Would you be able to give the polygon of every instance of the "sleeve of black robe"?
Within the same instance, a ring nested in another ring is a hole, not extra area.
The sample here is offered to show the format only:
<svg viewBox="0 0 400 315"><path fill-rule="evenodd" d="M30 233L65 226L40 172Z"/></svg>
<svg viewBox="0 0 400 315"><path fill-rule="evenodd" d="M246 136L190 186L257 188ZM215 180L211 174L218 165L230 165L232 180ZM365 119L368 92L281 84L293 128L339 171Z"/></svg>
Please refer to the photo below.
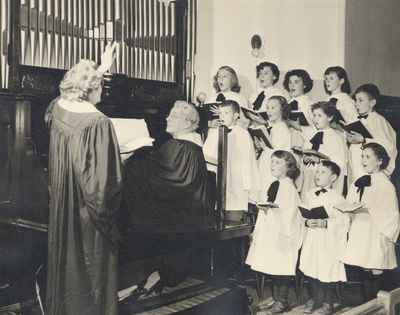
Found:
<svg viewBox="0 0 400 315"><path fill-rule="evenodd" d="M170 139L151 155L138 158L134 156L126 163L124 171L125 175L124 192L125 205L130 213L132 228L138 231L155 232L183 232L197 230L209 227L212 221L212 215L214 203L212 196L212 186L208 179L206 165L201 147L189 141Z"/></svg>
<svg viewBox="0 0 400 315"><path fill-rule="evenodd" d="M78 153L80 157L79 184L83 196L85 207L95 227L110 241L112 246L115 247L118 241L117 218L117 213L120 208L120 204L122 195L122 182L121 165L117 139L111 122L108 118L104 117L99 119L93 127L87 128L85 135L81 139L81 144L82 152Z"/></svg>

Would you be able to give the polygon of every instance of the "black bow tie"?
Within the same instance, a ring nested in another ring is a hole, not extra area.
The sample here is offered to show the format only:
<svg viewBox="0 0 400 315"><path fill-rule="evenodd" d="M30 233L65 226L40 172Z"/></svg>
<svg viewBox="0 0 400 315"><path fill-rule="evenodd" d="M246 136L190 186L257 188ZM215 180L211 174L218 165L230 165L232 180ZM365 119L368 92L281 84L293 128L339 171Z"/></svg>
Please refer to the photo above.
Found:
<svg viewBox="0 0 400 315"><path fill-rule="evenodd" d="M317 132L310 140L311 145L312 143L312 150L318 151L320 147L321 144L323 144L323 132L321 131L319 132Z"/></svg>
<svg viewBox="0 0 400 315"><path fill-rule="evenodd" d="M361 201L365 188L371 186L371 176L369 175L364 175L357 179L354 184L357 188L357 192L359 193L359 200L361 203Z"/></svg>
<svg viewBox="0 0 400 315"><path fill-rule="evenodd" d="M221 93L220 92L217 96L216 101L218 102L222 102L226 100L225 96Z"/></svg>
<svg viewBox="0 0 400 315"><path fill-rule="evenodd" d="M295 100L291 101L289 104L290 110L294 111L298 111L299 107L298 106L298 102Z"/></svg>
<svg viewBox="0 0 400 315"><path fill-rule="evenodd" d="M255 101L253 103L253 109L256 110L256 111L260 109L265 98L265 94L263 90L257 97Z"/></svg>
<svg viewBox="0 0 400 315"><path fill-rule="evenodd" d="M267 194L268 198L267 201L270 202L275 202L276 197L279 189L280 182L277 180L273 182L272 182L270 186L269 187Z"/></svg>
<svg viewBox="0 0 400 315"><path fill-rule="evenodd" d="M321 193L325 193L328 191L324 188L321 189L316 191L315 193L318 197Z"/></svg>
<svg viewBox="0 0 400 315"><path fill-rule="evenodd" d="M330 103L336 107L338 99L334 97L331 97L329 100Z"/></svg>
<svg viewBox="0 0 400 315"><path fill-rule="evenodd" d="M365 115L358 115L358 119L360 120L363 119L367 119L369 115L367 114L363 114Z"/></svg>

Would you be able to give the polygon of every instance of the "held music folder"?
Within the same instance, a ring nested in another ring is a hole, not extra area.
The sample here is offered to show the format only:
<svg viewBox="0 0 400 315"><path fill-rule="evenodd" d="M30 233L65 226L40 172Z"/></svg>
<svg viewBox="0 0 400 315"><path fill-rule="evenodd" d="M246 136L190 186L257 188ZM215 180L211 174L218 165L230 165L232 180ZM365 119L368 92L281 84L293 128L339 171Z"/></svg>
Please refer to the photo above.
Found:
<svg viewBox="0 0 400 315"><path fill-rule="evenodd" d="M298 207L304 219L325 219L329 218L329 217L324 206L315 207L310 209L304 206L300 206Z"/></svg>
<svg viewBox="0 0 400 315"><path fill-rule="evenodd" d="M248 131L253 139L257 138L262 141L263 141L266 146L271 149L273 149L273 147L264 131L265 130L259 129L248 128Z"/></svg>
<svg viewBox="0 0 400 315"><path fill-rule="evenodd" d="M289 119L293 121L295 121L299 120L300 125L303 126L308 126L310 125L307 120L303 112L299 111L291 111L289 115Z"/></svg>
<svg viewBox="0 0 400 315"><path fill-rule="evenodd" d="M351 133L352 131L361 134L364 138L368 138L372 139L373 138L369 131L368 130L361 121L358 120L354 122L344 126L343 127L346 131Z"/></svg>
<svg viewBox="0 0 400 315"><path fill-rule="evenodd" d="M266 112L265 111L259 112L243 107L241 107L242 111L246 118L259 124L267 124L268 118L268 116Z"/></svg>

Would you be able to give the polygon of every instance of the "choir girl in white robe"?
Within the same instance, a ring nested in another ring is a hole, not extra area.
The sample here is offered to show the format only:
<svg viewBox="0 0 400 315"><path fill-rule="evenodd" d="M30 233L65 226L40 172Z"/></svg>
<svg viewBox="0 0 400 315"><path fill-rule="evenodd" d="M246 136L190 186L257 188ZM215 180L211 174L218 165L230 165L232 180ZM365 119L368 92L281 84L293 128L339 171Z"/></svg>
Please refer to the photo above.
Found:
<svg viewBox="0 0 400 315"><path fill-rule="evenodd" d="M227 216L231 216L235 221L243 216L244 212L248 211L248 203L256 203L259 195L260 183L258 170L253 142L247 130L238 125L240 108L237 102L230 100L226 100L221 103L220 110L220 122L231 130L228 135L227 172L227 179L226 202ZM215 163L218 161L218 130L214 127L208 136L203 147L204 154L207 161ZM217 168L208 168L214 172Z"/></svg>
<svg viewBox="0 0 400 315"><path fill-rule="evenodd" d="M232 100L238 103L242 107L248 107L248 103L247 99L244 95L240 93L241 88L239 84L239 80L236 71L232 67L228 66L221 66L218 70L216 74L213 79L213 85L215 92L207 98L206 103L218 103L227 100ZM241 126L246 127L248 126L249 122L243 115L241 115L239 123ZM209 127L213 128L219 126L220 122L217 118L208 123ZM217 108L214 109L217 111Z"/></svg>
<svg viewBox="0 0 400 315"><path fill-rule="evenodd" d="M331 101L336 107L340 112L345 121L346 124L353 122L357 119L357 113L354 106L354 100L350 97L351 89L349 80L345 69L339 66L334 66L326 69L324 76L324 83L325 91L330 96L326 99Z"/></svg>
<svg viewBox="0 0 400 315"><path fill-rule="evenodd" d="M255 93L250 96L249 108L258 111L265 111L267 101L270 97L275 95L284 97L288 100L288 95L286 91L276 86L276 84L279 80L280 72L278 67L276 64L269 62L262 62L256 67L258 86Z"/></svg>
<svg viewBox="0 0 400 315"><path fill-rule="evenodd" d="M335 181L333 189L340 194L343 194L344 182L344 174L347 174L347 165L348 153L347 146L343 134L335 129L331 128L330 124L335 118L337 112L334 106L329 102L319 102L312 105L313 121L316 128L316 131L310 139L304 143L304 149L313 149L327 156L340 167L341 173L337 180ZM310 189L315 187L314 179L314 175L317 165L320 161L319 157L305 155L303 158L302 168L304 181L303 182L301 195L303 199Z"/></svg>
<svg viewBox="0 0 400 315"><path fill-rule="evenodd" d="M362 164L366 174L356 180L350 188L347 200L356 203L361 202L364 206L364 211L355 212L351 218L352 220L346 249L342 260L345 264L357 266L361 267L370 272L370 278L366 280L365 286L368 293L367 299L373 299L380 288L380 277L384 269L385 270L397 268L395 249L395 242L398 240L400 225L398 200L394 186L383 172L389 163L389 156L384 147L376 143L369 143L364 145L362 153Z"/></svg>
<svg viewBox="0 0 400 315"><path fill-rule="evenodd" d="M340 260L345 248L347 240L347 234L350 224L348 215L342 213L334 208L335 205L344 202L344 197L332 189L333 184L337 179L340 174L340 169L338 165L332 161L324 160L319 165L315 173L314 180L316 187L310 190L306 195L303 204L309 209L320 206L324 206L329 217L326 219L311 219L305 220L306 229L300 257L300 263L299 268L304 275L308 277L311 288L311 298L305 305L304 313L311 313L322 305L321 313L325 314L331 314L333 310L333 302L335 295L335 286L338 281L346 281L346 275L344 265Z"/></svg>
<svg viewBox="0 0 400 315"><path fill-rule="evenodd" d="M289 309L288 300L288 296L290 276L294 276L296 272L296 266L298 258L298 251L301 245L302 237L302 220L298 210L298 206L300 202L299 196L293 181L298 176L299 172L295 158L290 152L279 150L273 153L271 160L271 172L274 177L271 181L267 193L260 202L274 202L279 208L273 208L261 207L258 215L252 241L246 261L246 262L253 270L272 276L273 282L274 302L269 311L273 314L284 312Z"/></svg>
<svg viewBox="0 0 400 315"><path fill-rule="evenodd" d="M390 176L394 170L397 155L396 140L396 134L389 122L381 115L374 111L374 108L380 95L379 89L373 84L364 84L357 88L354 94L355 102L355 106L358 113L358 118L374 138L365 138L360 134L354 132L351 134L347 133L347 140L350 144L349 152L350 154L350 166L351 182L364 174L364 171L361 160L362 146L366 143L373 142L381 144L389 154L390 160L389 164L383 172L387 175Z"/></svg>
<svg viewBox="0 0 400 315"><path fill-rule="evenodd" d="M265 197L268 187L268 183L270 183L272 177L271 172L271 158L273 151L280 150L290 151L292 146L291 143L291 134L287 122L290 109L285 98L281 96L273 96L267 100L266 109L269 118L268 123L267 132L269 140L273 148L266 147L262 141L256 141L256 146L262 148L262 152L258 160L258 165L261 183L261 195Z"/></svg>
<svg viewBox="0 0 400 315"><path fill-rule="evenodd" d="M307 71L300 69L294 69L286 73L283 85L290 95L289 106L291 111L299 111L303 113L309 125L310 126L301 126L299 122L289 121L290 125L293 127L292 132L292 146L303 146L304 140L310 138L315 129L312 119L312 114L311 105L315 103L308 94L311 90L313 86L313 81Z"/></svg>

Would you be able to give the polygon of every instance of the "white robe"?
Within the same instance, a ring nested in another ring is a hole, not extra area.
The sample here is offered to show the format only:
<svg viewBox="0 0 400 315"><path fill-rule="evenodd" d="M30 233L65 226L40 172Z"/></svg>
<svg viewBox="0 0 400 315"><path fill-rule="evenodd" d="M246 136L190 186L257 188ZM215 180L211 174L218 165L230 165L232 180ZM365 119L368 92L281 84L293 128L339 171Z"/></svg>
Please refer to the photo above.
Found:
<svg viewBox="0 0 400 315"><path fill-rule="evenodd" d="M290 129L284 121L281 121L271 125L272 127L269 139L274 149L265 148L261 154L258 160L258 165L260 177L261 186L260 193L260 200L265 201L266 196L269 185L272 179L271 170L271 157L273 153L277 150L282 150L291 151L292 146L291 143L291 136Z"/></svg>
<svg viewBox="0 0 400 315"><path fill-rule="evenodd" d="M389 164L384 173L389 176L393 173L395 167L395 163L397 155L396 140L396 134L389 122L381 115L375 112L371 112L366 119L362 119L360 120L372 135L372 139L366 138L366 143L374 142L382 145L386 150L390 158ZM362 165L361 152L362 154L362 144L351 144L349 149L350 157L351 182L365 174Z"/></svg>
<svg viewBox="0 0 400 315"><path fill-rule="evenodd" d="M342 133L338 131L331 128L323 130L318 130L314 133L321 131L324 133L323 138L323 142L320 146L318 151L328 156L330 160L336 163L340 167L341 171L340 175L335 182L333 187L339 194L343 194L344 177L347 173L348 153L347 145L345 141ZM304 178L301 195L303 200L307 192L313 188L315 188L314 177L317 165L306 165L302 162L302 170ZM311 137L304 143L304 149L311 149L312 145L310 141Z"/></svg>
<svg viewBox="0 0 400 315"><path fill-rule="evenodd" d="M258 199L260 187L260 179L255 155L255 151L253 143L248 131L237 125L232 127L232 129L228 136L227 169L226 210L243 210L248 211L248 202L256 203ZM212 128L209 133L204 145L203 150L206 160L218 161L218 129ZM216 166L208 165L208 170L216 172Z"/></svg>
<svg viewBox="0 0 400 315"><path fill-rule="evenodd" d="M272 275L295 275L298 256L298 251L301 245L302 237L302 220L298 208L300 201L298 193L291 179L286 177L280 180L280 184L275 203L279 205L279 208L269 210L266 215L263 211L259 212L253 236L253 238L246 261L246 262L253 270Z"/></svg>
<svg viewBox="0 0 400 315"><path fill-rule="evenodd" d="M380 172L371 175L371 186L365 188L364 193L361 200L366 206L368 213L361 213L355 214L350 227L348 243L344 254L342 260L346 264L358 266L368 269L392 269L397 267L395 248L395 243L399 235L400 223L398 202L395 188L385 174ZM353 184L350 189L347 199L351 202L359 202L359 193L357 193L357 188Z"/></svg>
<svg viewBox="0 0 400 315"><path fill-rule="evenodd" d="M269 98L273 96L282 96L286 98L288 101L289 97L288 93L284 90L274 85L265 89L259 88L258 87L257 91L250 96L249 101L248 108L253 109L253 104L256 99L261 92L264 92L265 96L261 106L257 111L266 111L266 104Z"/></svg>
<svg viewBox="0 0 400 315"><path fill-rule="evenodd" d="M298 101L298 110L304 114L309 125L310 126L301 126L301 131L296 130L292 129L292 146L303 146L304 142L311 137L316 130L315 126L314 126L312 117L313 117L311 106L315 103L308 94L303 94L290 100L289 103L293 101Z"/></svg>
<svg viewBox="0 0 400 315"><path fill-rule="evenodd" d="M323 282L331 282L346 281L346 275L344 265L340 260L344 252L347 241L347 234L350 222L349 216L333 208L334 205L344 201L343 197L335 191L328 188L326 193L320 193L318 196L314 193L321 188L318 187L313 189L306 194L304 204L311 208L320 206L324 206L329 216L327 220L327 228L305 228L305 236L302 247L299 269L306 275L312 278L317 279Z"/></svg>
<svg viewBox="0 0 400 315"><path fill-rule="evenodd" d="M336 98L337 100L336 107L340 112L344 119L346 123L347 124L348 124L356 120L358 115L354 104L354 100L346 93L342 92L330 95L327 99L328 100L332 98Z"/></svg>

